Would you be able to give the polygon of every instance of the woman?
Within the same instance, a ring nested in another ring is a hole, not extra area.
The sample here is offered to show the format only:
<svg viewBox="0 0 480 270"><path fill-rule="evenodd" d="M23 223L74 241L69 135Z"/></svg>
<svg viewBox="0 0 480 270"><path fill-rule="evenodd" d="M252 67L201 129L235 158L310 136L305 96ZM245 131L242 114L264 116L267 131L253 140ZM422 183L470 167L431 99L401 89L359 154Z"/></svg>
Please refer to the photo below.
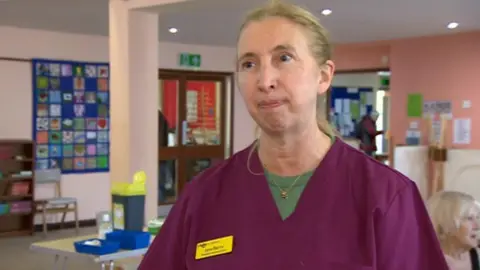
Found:
<svg viewBox="0 0 480 270"><path fill-rule="evenodd" d="M380 164L336 138L326 121L316 122L317 96L325 93L329 87L334 73L334 64L331 60L331 47L324 29L312 14L294 5L272 2L248 15L240 31L237 50L237 79L240 90L249 112L260 128L260 135L255 143L217 166L206 170L188 185L171 211L162 229L146 255L139 269L144 270L160 269L165 270L294 270L298 269L353 270L445 270L447 267L424 205L414 184L403 176L389 168Z"/></svg>
<svg viewBox="0 0 480 270"><path fill-rule="evenodd" d="M376 122L380 114L376 111L373 111L363 117L360 122L359 138L361 142L360 145L360 149L370 156L373 156L377 150L376 141L376 136L380 135L384 133L383 131L378 131L376 126Z"/></svg>
<svg viewBox="0 0 480 270"><path fill-rule="evenodd" d="M436 232L448 264L451 270L480 270L478 262L478 253L476 248L478 244L479 218L478 220L479 210L478 205L472 196L464 193L453 191L443 191L432 196L427 203L427 207Z"/></svg>

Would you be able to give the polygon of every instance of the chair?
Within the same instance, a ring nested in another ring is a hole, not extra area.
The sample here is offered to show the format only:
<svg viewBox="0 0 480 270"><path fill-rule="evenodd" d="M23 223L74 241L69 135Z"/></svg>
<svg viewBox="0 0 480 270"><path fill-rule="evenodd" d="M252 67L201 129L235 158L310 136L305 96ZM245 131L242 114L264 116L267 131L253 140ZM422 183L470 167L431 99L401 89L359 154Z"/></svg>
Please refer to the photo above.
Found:
<svg viewBox="0 0 480 270"><path fill-rule="evenodd" d="M63 228L67 212L74 212L75 226L77 236L79 232L78 209L77 199L68 197L62 197L60 183L61 185L61 173L60 169L49 169L45 170L37 170L35 173L35 184L54 184L55 188L55 194L53 198L50 198L38 200L35 201L35 214L42 213L43 228L43 232L46 237L47 231L47 214L63 214L61 219L60 228Z"/></svg>

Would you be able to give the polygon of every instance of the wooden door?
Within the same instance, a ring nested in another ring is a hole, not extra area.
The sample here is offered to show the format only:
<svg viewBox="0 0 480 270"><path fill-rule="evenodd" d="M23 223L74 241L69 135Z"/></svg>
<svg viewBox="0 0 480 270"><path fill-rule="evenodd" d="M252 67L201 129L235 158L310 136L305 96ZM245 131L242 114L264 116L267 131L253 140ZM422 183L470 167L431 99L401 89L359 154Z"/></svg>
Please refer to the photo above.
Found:
<svg viewBox="0 0 480 270"><path fill-rule="evenodd" d="M160 81L159 132L159 204L168 204L173 203L178 195L183 189L186 183L203 170L217 163L231 155L232 130L232 101L233 91L232 74L221 73L172 71L161 70L159 76Z"/></svg>

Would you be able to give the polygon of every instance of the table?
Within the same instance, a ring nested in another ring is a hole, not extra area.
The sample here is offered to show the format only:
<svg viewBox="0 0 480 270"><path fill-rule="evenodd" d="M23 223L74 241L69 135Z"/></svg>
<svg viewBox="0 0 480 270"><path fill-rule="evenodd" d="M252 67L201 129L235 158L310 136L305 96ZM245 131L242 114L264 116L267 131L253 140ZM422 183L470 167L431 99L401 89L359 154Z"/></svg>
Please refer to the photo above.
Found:
<svg viewBox="0 0 480 270"><path fill-rule="evenodd" d="M140 257L144 255L147 252L148 248L133 250L121 250L115 253L100 256L78 253L75 251L74 242L95 238L98 236L96 235L87 235L85 236L75 237L49 241L45 241L33 243L30 247L30 250L41 253L50 254L55 256L53 270L64 270L66 262L68 258L85 259L92 261L101 265L102 270L106 270L108 266L110 270L115 270L115 261L131 258Z"/></svg>

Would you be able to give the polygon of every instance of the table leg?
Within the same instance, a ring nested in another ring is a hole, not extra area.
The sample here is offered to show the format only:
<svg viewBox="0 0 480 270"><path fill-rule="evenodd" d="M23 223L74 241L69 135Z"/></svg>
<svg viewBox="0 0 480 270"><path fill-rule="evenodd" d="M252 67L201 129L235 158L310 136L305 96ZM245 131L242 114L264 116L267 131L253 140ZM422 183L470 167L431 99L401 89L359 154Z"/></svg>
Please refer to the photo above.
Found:
<svg viewBox="0 0 480 270"><path fill-rule="evenodd" d="M110 261L109 265L110 263L110 270L114 270L115 266L114 265L114 261Z"/></svg>
<svg viewBox="0 0 480 270"><path fill-rule="evenodd" d="M66 265L67 257L62 257L59 255L55 255L54 262L53 270L64 270L66 269Z"/></svg>
<svg viewBox="0 0 480 270"><path fill-rule="evenodd" d="M60 257L59 255L55 255L54 259L53 270L57 270L57 265L58 267Z"/></svg>
<svg viewBox="0 0 480 270"><path fill-rule="evenodd" d="M61 270L66 270L66 264L68 257L64 257L63 260L63 261L62 265Z"/></svg>
<svg viewBox="0 0 480 270"><path fill-rule="evenodd" d="M101 268L102 270L106 270L106 263L104 262L101 263Z"/></svg>

